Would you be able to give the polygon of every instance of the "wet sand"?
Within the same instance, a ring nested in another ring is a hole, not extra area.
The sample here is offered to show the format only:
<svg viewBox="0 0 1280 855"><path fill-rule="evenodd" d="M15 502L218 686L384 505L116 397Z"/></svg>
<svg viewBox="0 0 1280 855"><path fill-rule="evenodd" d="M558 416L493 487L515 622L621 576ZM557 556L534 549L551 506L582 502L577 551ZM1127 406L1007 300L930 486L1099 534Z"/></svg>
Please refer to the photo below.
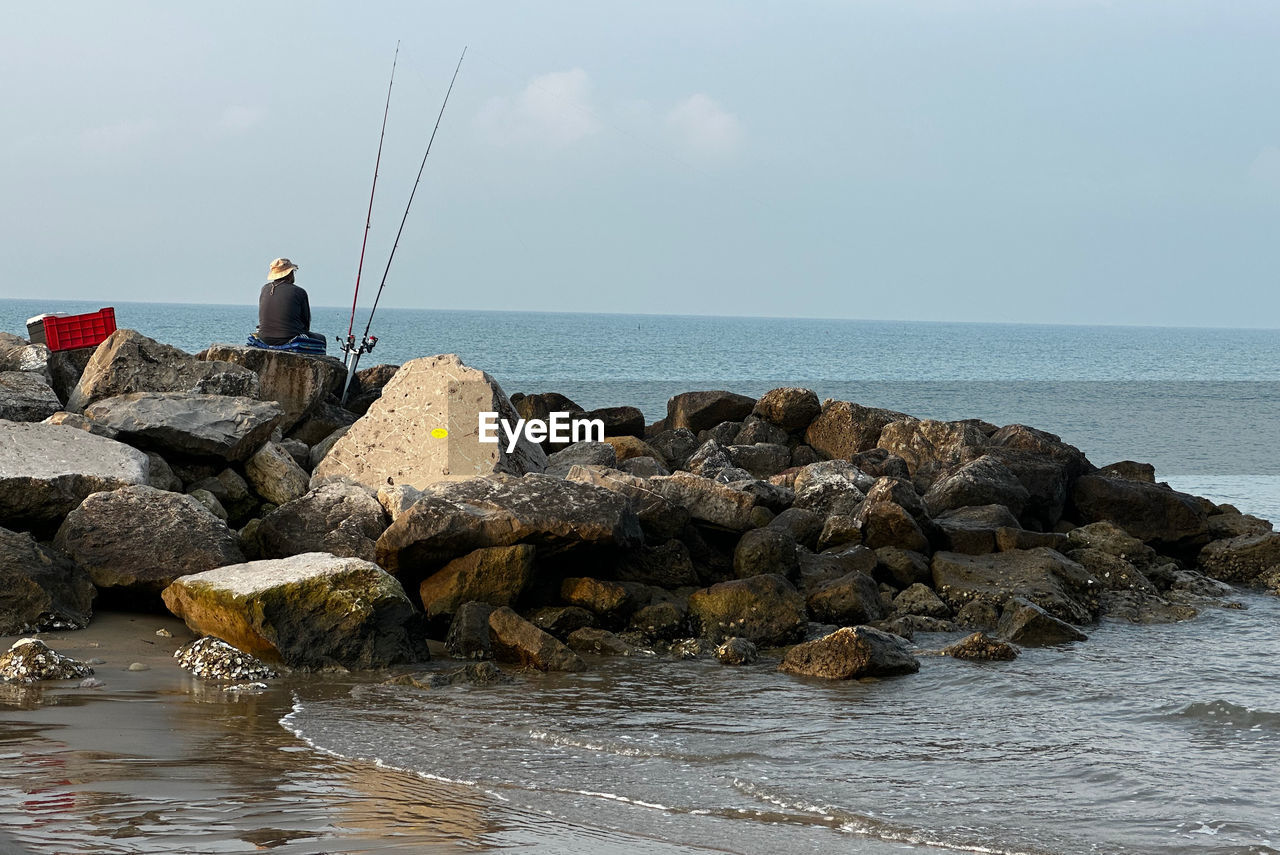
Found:
<svg viewBox="0 0 1280 855"><path fill-rule="evenodd" d="M292 706L292 686L321 684L346 693L358 678L336 675L283 677L260 694L235 694L195 679L176 666L171 653L194 636L171 615L99 614L87 630L39 635L53 649L84 661L100 657L94 676L103 686L83 689L77 681L48 682L29 687L0 685L0 853L229 853L246 852L315 853L487 851L486 837L501 828L494 801L474 790L330 757L307 747L278 724ZM6 650L17 637L5 637L0 642ZM129 671L134 662L148 669ZM156 636L162 628L173 637Z"/></svg>

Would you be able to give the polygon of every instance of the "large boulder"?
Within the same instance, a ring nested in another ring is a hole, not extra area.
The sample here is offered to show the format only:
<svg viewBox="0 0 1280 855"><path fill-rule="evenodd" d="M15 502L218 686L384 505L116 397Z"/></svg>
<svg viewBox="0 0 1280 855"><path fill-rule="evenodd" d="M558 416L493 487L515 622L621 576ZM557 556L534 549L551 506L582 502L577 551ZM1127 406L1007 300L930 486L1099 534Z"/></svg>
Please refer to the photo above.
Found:
<svg viewBox="0 0 1280 855"><path fill-rule="evenodd" d="M927 420L902 420L885 425L878 439L878 447L905 461L913 480L921 490L928 489L941 473L956 468L976 449L987 445L987 438L974 424L967 422L947 422Z"/></svg>
<svg viewBox="0 0 1280 855"><path fill-rule="evenodd" d="M1086 640L1087 636L1071 625L1051 614L1039 605L1022 597L1015 597L1005 604L997 628L997 635L1004 640L1025 646L1036 646L1053 645Z"/></svg>
<svg viewBox="0 0 1280 855"><path fill-rule="evenodd" d="M343 476L376 490L385 485L407 484L422 490L435 483L464 480L496 473L518 475L545 470L548 458L540 446L522 435L513 451L508 452L508 437L500 427L497 442L479 442L479 415L490 411L514 426L519 416L498 383L484 371L466 366L455 354L414 359L399 368L366 414L341 437L314 469L312 486Z"/></svg>
<svg viewBox="0 0 1280 855"><path fill-rule="evenodd" d="M647 486L672 504L686 509L693 520L712 526L731 531L743 531L753 526L753 511L757 499L752 495L690 472L679 471L667 476L659 476L646 479Z"/></svg>
<svg viewBox="0 0 1280 855"><path fill-rule="evenodd" d="M259 378L259 399L277 403L284 412L279 426L282 431L288 431L321 404L329 393L340 393L347 372L341 360L326 356L313 356L242 346L215 344L198 356L204 360L235 364L254 372Z"/></svg>
<svg viewBox="0 0 1280 855"><path fill-rule="evenodd" d="M755 404L753 413L765 421L788 432L802 431L821 413L821 406L816 394L811 390L792 387L781 387L766 392Z"/></svg>
<svg viewBox="0 0 1280 855"><path fill-rule="evenodd" d="M514 605L533 577L535 546L519 544L512 546L482 548L447 563L444 567L421 582L418 591L427 618L434 620L451 619L465 602L478 602L497 607Z"/></svg>
<svg viewBox="0 0 1280 855"><path fill-rule="evenodd" d="M67 409L73 412L82 412L95 401L130 393L202 393L256 398L260 388L257 376L246 368L226 362L202 360L177 348L158 342L132 330L118 329L100 344L86 365L80 379L68 398Z"/></svg>
<svg viewBox="0 0 1280 855"><path fill-rule="evenodd" d="M931 514L935 515L962 507L994 504L1007 506L1015 517L1021 515L1030 498L1027 490L1011 471L995 457L985 455L936 480L924 495L924 500Z"/></svg>
<svg viewBox="0 0 1280 855"><path fill-rule="evenodd" d="M270 436L282 415L278 405L245 397L179 392L162 393L134 392L98 401L85 408L84 415L92 421L115 430L120 440L165 454L200 457L214 457L239 463L252 455Z"/></svg>
<svg viewBox="0 0 1280 855"><path fill-rule="evenodd" d="M1109 519L1131 535L1159 549L1196 550L1208 541L1207 515L1201 502L1194 497L1171 489L1166 486L1088 473L1076 479L1071 498L1080 524Z"/></svg>
<svg viewBox="0 0 1280 855"><path fill-rule="evenodd" d="M145 454L122 443L68 426L18 423L0 419L0 525L12 528L52 529L87 496L94 492L147 483L151 464Z"/></svg>
<svg viewBox="0 0 1280 855"><path fill-rule="evenodd" d="M1078 624L1088 623L1094 615L1101 586L1080 565L1051 549L1039 548L1031 550L1017 550L981 556L947 552L935 553L932 562L933 583L938 595L953 610L958 611L970 602L982 602L999 610L1010 598L1022 596L1057 617Z"/></svg>
<svg viewBox="0 0 1280 855"><path fill-rule="evenodd" d="M810 615L816 622L844 626L871 623L885 615L877 585L870 576L862 572L854 571L822 585L808 595L806 603Z"/></svg>
<svg viewBox="0 0 1280 855"><path fill-rule="evenodd" d="M96 592L87 573L70 561L38 544L31 535L0 528L0 636L45 630L78 629L86 627L92 614L92 601Z"/></svg>
<svg viewBox="0 0 1280 855"><path fill-rule="evenodd" d="M907 509L893 501L884 500L875 502L866 501L853 516L854 525L861 530L863 544L873 550L888 547L893 547L916 552L929 552L930 546L928 538L918 521Z"/></svg>
<svg viewBox="0 0 1280 855"><path fill-rule="evenodd" d="M50 384L60 400L65 406L93 355L96 351L96 347L83 347L49 353L47 365L50 377Z"/></svg>
<svg viewBox="0 0 1280 855"><path fill-rule="evenodd" d="M235 533L193 497L144 486L132 486L117 490L92 494L65 518L54 540L54 545L87 571L98 589L124 589L143 596L156 594L178 577L244 561Z"/></svg>
<svg viewBox="0 0 1280 855"><path fill-rule="evenodd" d="M761 646L777 646L797 640L802 636L807 622L804 598L784 577L774 574L764 574L755 577L724 582L694 592L689 599L689 616L704 637L718 644L732 637L743 637Z"/></svg>
<svg viewBox="0 0 1280 855"><path fill-rule="evenodd" d="M263 518L257 530L261 553L263 558L282 558L310 552L326 552L339 557L353 557L373 561L376 556L376 542L389 523L382 505L361 486L339 482L325 485L279 507Z"/></svg>
<svg viewBox="0 0 1280 855"><path fill-rule="evenodd" d="M580 657L561 642L518 615L508 607L499 607L489 614L490 640L493 654L496 659L543 671L576 671L585 670L586 666Z"/></svg>
<svg viewBox="0 0 1280 855"><path fill-rule="evenodd" d="M906 640L898 636L867 626L843 628L816 640L797 645L789 650L778 668L782 672L829 679L852 679L864 677L880 677L914 673L919 670L919 662L910 652Z"/></svg>
<svg viewBox="0 0 1280 855"><path fill-rule="evenodd" d="M854 455L877 447L882 431L888 424L903 420L912 421L913 417L903 413L882 409L865 407L855 403L840 401L827 401L805 432L805 442L823 458L850 460Z"/></svg>
<svg viewBox="0 0 1280 855"><path fill-rule="evenodd" d="M549 553L586 545L631 549L640 545L643 537L639 522L626 497L599 487L535 473L522 478L500 473L483 478L437 484L393 522L377 543L378 563L397 576L431 570L449 560L483 547L530 543Z"/></svg>
<svg viewBox="0 0 1280 855"><path fill-rule="evenodd" d="M546 470L547 474L565 477L574 466L599 466L609 468L616 468L618 461L617 453L612 444L602 441L585 441L570 445L563 449L548 455Z"/></svg>
<svg viewBox="0 0 1280 855"><path fill-rule="evenodd" d="M649 480L603 466L587 465L573 465L564 477L569 480L601 487L624 496L630 500L646 536L656 541L665 541L680 534L690 519L690 513L686 508L672 503L650 485Z"/></svg>
<svg viewBox="0 0 1280 855"><path fill-rule="evenodd" d="M1246 534L1211 542L1200 552L1198 560L1201 568L1210 577L1228 582L1245 583L1253 582L1266 571L1280 566L1280 533L1267 532Z"/></svg>
<svg viewBox="0 0 1280 855"><path fill-rule="evenodd" d="M734 572L738 578L748 578L763 574L773 573L792 579L799 577L799 563L796 540L790 531L783 527L768 526L745 532L736 545L733 558Z"/></svg>
<svg viewBox="0 0 1280 855"><path fill-rule="evenodd" d="M959 507L939 514L934 521L946 551L974 554L985 554L998 551L998 537L1000 532L1019 529L1018 521L1006 506L998 504Z"/></svg>
<svg viewBox="0 0 1280 855"><path fill-rule="evenodd" d="M245 463L245 477L257 494L265 500L277 505L282 505L300 498L307 493L309 481L307 473L281 443L266 442Z"/></svg>
<svg viewBox="0 0 1280 855"><path fill-rule="evenodd" d="M219 637L239 649L264 660L302 668L342 667L373 668L428 658L425 646L413 629L414 607L398 582L374 564L354 558L341 558L323 553L309 553L288 558L241 563L179 578L162 592L165 605L197 634Z"/></svg>
<svg viewBox="0 0 1280 855"><path fill-rule="evenodd" d="M18 422L40 422L61 409L61 403L54 391L41 376L30 372L8 371L0 371L0 418Z"/></svg>
<svg viewBox="0 0 1280 855"><path fill-rule="evenodd" d="M667 401L666 429L686 428L694 433L713 428L724 422L740 422L753 411L756 401L746 396L725 391L693 391L675 395Z"/></svg>

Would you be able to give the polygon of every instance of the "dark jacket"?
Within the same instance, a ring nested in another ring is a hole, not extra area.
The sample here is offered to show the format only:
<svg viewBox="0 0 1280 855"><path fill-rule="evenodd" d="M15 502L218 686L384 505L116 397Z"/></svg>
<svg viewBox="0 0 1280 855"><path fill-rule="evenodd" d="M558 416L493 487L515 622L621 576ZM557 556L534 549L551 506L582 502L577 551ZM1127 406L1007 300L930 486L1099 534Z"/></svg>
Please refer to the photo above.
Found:
<svg viewBox="0 0 1280 855"><path fill-rule="evenodd" d="M257 335L265 344L278 345L287 343L297 336L310 331L311 315L307 292L290 281L282 279L266 283L261 290L259 301L259 321Z"/></svg>

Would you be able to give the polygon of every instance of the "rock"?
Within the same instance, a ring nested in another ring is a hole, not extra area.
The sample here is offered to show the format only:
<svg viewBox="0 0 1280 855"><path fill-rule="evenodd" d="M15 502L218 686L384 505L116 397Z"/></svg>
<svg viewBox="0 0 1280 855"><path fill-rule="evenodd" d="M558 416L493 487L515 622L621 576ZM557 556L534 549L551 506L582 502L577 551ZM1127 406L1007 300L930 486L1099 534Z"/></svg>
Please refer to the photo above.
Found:
<svg viewBox="0 0 1280 855"><path fill-rule="evenodd" d="M277 444L281 446L293 459L299 467L306 467L309 463L310 448L304 443L295 439L286 437L279 440Z"/></svg>
<svg viewBox="0 0 1280 855"><path fill-rule="evenodd" d="M694 452L700 444L695 434L686 428L664 430L647 438L649 445L659 452L670 468L675 469L683 467L688 459Z"/></svg>
<svg viewBox="0 0 1280 855"><path fill-rule="evenodd" d="M61 409L61 404L54 391L41 376L32 373L13 371L0 371L0 418L16 422L39 422L47 418Z"/></svg>
<svg viewBox="0 0 1280 855"><path fill-rule="evenodd" d="M942 654L966 661L1011 661L1018 656L1018 650L1010 644L990 637L983 632L979 631L943 649Z"/></svg>
<svg viewBox="0 0 1280 855"><path fill-rule="evenodd" d="M562 643L524 619L506 606L494 610L489 616L490 640L496 659L543 671L584 671L586 666L579 656Z"/></svg>
<svg viewBox="0 0 1280 855"><path fill-rule="evenodd" d="M961 507L941 513L934 520L948 551L978 555L987 554L997 551L997 535L1002 529L1019 529L1018 521L1007 507L997 504Z"/></svg>
<svg viewBox="0 0 1280 855"><path fill-rule="evenodd" d="M284 505L302 497L308 492L309 477L284 446L275 442L266 442L245 463L246 479L256 493L265 500L277 505Z"/></svg>
<svg viewBox="0 0 1280 855"><path fill-rule="evenodd" d="M911 473L906 461L882 448L877 447L854 455L850 459L853 465L861 471L874 478L887 477L910 481Z"/></svg>
<svg viewBox="0 0 1280 855"><path fill-rule="evenodd" d="M695 433L712 428L724 422L740 421L752 412L756 402L751 398L725 391L696 391L678 394L667 400L667 429L686 428Z"/></svg>
<svg viewBox="0 0 1280 855"><path fill-rule="evenodd" d="M51 354L46 345L29 343L26 339L4 332L0 332L0 372L20 372L33 373L47 380L48 364Z"/></svg>
<svg viewBox="0 0 1280 855"><path fill-rule="evenodd" d="M668 475L672 472L658 459L651 457L636 457L623 461L619 466L620 470L633 476L647 479L651 477Z"/></svg>
<svg viewBox="0 0 1280 855"><path fill-rule="evenodd" d="M865 499L865 490L874 485L874 481L866 476L852 464L842 460L831 460L812 464L802 468L796 473L793 485L795 493L794 507L810 510L824 518L832 514L852 515Z"/></svg>
<svg viewBox="0 0 1280 855"><path fill-rule="evenodd" d="M994 457L984 456L962 466L951 474L938 479L923 497L931 515L963 507L995 504L1007 507L1015 517L1020 515L1031 497L1028 492L1010 470Z"/></svg>
<svg viewBox="0 0 1280 855"><path fill-rule="evenodd" d="M1197 609L1187 603L1174 603L1154 593L1138 590L1129 590L1117 591L1103 591L1100 600L1100 616L1144 625L1172 623L1195 618L1198 613Z"/></svg>
<svg viewBox="0 0 1280 855"><path fill-rule="evenodd" d="M893 411L866 407L851 402L829 401L823 405L820 413L808 427L805 433L805 442L823 458L849 460L854 455L877 447L883 428L890 423L903 420L912 421L911 416Z"/></svg>
<svg viewBox="0 0 1280 855"><path fill-rule="evenodd" d="M647 538L657 541L665 541L682 533L690 518L689 511L670 502L659 493L644 479L615 470L597 466L573 466L565 476L567 480L588 484L603 488L628 498Z"/></svg>
<svg viewBox="0 0 1280 855"><path fill-rule="evenodd" d="M754 415L749 416L733 439L730 445L751 445L764 443L786 446L790 445L790 437L784 429L761 419ZM791 456L788 450L788 458Z"/></svg>
<svg viewBox="0 0 1280 855"><path fill-rule="evenodd" d="M823 529L818 541L817 548L823 550L853 544L860 544L862 539L862 531L861 524L855 517L838 514L834 514L826 518Z"/></svg>
<svg viewBox="0 0 1280 855"><path fill-rule="evenodd" d="M687 546L679 539L671 539L656 546L647 546L621 556L614 568L616 576L620 580L659 586L668 589L699 585L699 578Z"/></svg>
<svg viewBox="0 0 1280 855"><path fill-rule="evenodd" d="M1068 549L1073 550L1085 548L1097 550L1126 561L1143 570L1156 566L1160 558L1154 550L1137 538L1130 535L1117 525L1108 521L1100 521L1072 529L1067 535L1069 543Z"/></svg>
<svg viewBox="0 0 1280 855"><path fill-rule="evenodd" d="M92 602L96 592L87 573L70 561L38 544L30 534L13 532L0 527L0 636L59 629L80 629L87 626L92 614Z"/></svg>
<svg viewBox="0 0 1280 855"><path fill-rule="evenodd" d="M630 406L618 406L601 408L589 411L583 412L580 418L587 421L597 420L603 423L605 438L630 436L640 439L644 439L645 423L643 413L637 408Z"/></svg>
<svg viewBox="0 0 1280 855"><path fill-rule="evenodd" d="M810 549L814 549L825 526L823 517L811 510L793 507L783 511L768 523L768 527L777 527L789 531L796 542Z"/></svg>
<svg viewBox="0 0 1280 855"><path fill-rule="evenodd" d="M973 451L987 445L987 437L974 425L963 422L946 422L926 419L922 420L902 420L885 425L878 439L877 446L905 461L914 483L923 491L930 488L942 473L955 470L974 455ZM985 504L989 501L973 502L973 504Z"/></svg>
<svg viewBox="0 0 1280 855"><path fill-rule="evenodd" d="M469 602L463 604L456 610L445 641L446 650L455 658L484 660L493 658L489 626L489 617L494 607L483 603Z"/></svg>
<svg viewBox="0 0 1280 855"><path fill-rule="evenodd" d="M1113 521L1131 535L1159 549L1195 549L1208 541L1207 513L1195 498L1160 485L1098 475L1084 475L1076 480L1071 499L1080 522L1087 523L1103 520Z"/></svg>
<svg viewBox="0 0 1280 855"><path fill-rule="evenodd" d="M338 430L349 427L357 420L355 414L341 407L323 400L311 408L308 415L296 424L288 433L288 437L299 441L310 447L319 444Z"/></svg>
<svg viewBox="0 0 1280 855"><path fill-rule="evenodd" d="M357 371L352 381L344 408L357 415L364 415L374 401L380 397L384 388L399 369L399 365L387 364L379 364Z"/></svg>
<svg viewBox="0 0 1280 855"><path fill-rule="evenodd" d="M276 402L284 413L279 426L285 433L316 409L329 394L340 394L346 375L346 369L341 360L327 356L305 355L235 345L215 344L199 356L205 360L239 365L255 373L259 380L259 399Z"/></svg>
<svg viewBox="0 0 1280 855"><path fill-rule="evenodd" d="M761 443L747 445L730 445L724 449L734 467L747 471L754 478L765 479L782 471L790 466L791 451L783 444Z"/></svg>
<svg viewBox="0 0 1280 855"><path fill-rule="evenodd" d="M591 627L586 627L576 630L567 637L567 646L574 651L602 656L625 656L634 655L637 649L607 630Z"/></svg>
<svg viewBox="0 0 1280 855"><path fill-rule="evenodd" d="M585 627L592 627L596 625L596 616L589 611L577 606L554 606L541 608L528 615L528 619L537 627L559 639L563 640L575 631Z"/></svg>
<svg viewBox="0 0 1280 855"><path fill-rule="evenodd" d="M489 686L514 684L516 680L506 674L492 662L478 662L444 673L414 675L406 674L387 681L384 685L405 686L421 689L437 689L465 685Z"/></svg>
<svg viewBox="0 0 1280 855"><path fill-rule="evenodd" d="M885 582L899 589L905 589L918 582L932 582L932 575L929 564L929 560L925 555L896 547L882 547L875 550L876 562L873 577L878 581Z"/></svg>
<svg viewBox="0 0 1280 855"><path fill-rule="evenodd" d="M1087 636L1069 624L1051 614L1035 603L1023 597L1014 597L1005 604L997 628L997 633L1002 639L1026 646L1046 646L1086 640Z"/></svg>
<svg viewBox="0 0 1280 855"><path fill-rule="evenodd" d="M410 508L423 496L422 491L407 485L385 486L377 490L377 500L387 514L393 523L399 516Z"/></svg>
<svg viewBox="0 0 1280 855"><path fill-rule="evenodd" d="M15 642L8 651L0 656L0 682L27 685L46 680L82 679L94 673L93 669L87 665L50 649L44 642L34 638L23 638Z"/></svg>
<svg viewBox="0 0 1280 855"><path fill-rule="evenodd" d="M970 601L981 601L998 608L1012 597L1024 597L1062 619L1081 624L1089 622L1092 618L1100 585L1078 564L1051 550L1037 549L976 556L941 551L933 556L932 567L934 587L940 598L954 610L960 610Z"/></svg>
<svg viewBox="0 0 1280 855"><path fill-rule="evenodd" d="M53 352L49 354L47 364L52 386L60 401L65 405L81 378L87 365L96 351L96 347L86 347Z"/></svg>
<svg viewBox="0 0 1280 855"><path fill-rule="evenodd" d="M630 629L643 635L648 639L670 641L687 634L687 603L674 602L670 600L661 600L642 607L633 614L630 623Z"/></svg>
<svg viewBox="0 0 1280 855"><path fill-rule="evenodd" d="M643 440L632 435L608 436L604 440L614 451L617 462L621 462L636 458L646 457L661 460L662 456L660 452L655 449Z"/></svg>
<svg viewBox="0 0 1280 855"><path fill-rule="evenodd" d="M771 573L794 579L799 576L799 562L796 543L788 529L769 526L745 532L739 540L734 552L734 574L741 579Z"/></svg>
<svg viewBox="0 0 1280 855"><path fill-rule="evenodd" d="M1272 523L1252 515L1247 515L1236 513L1221 513L1208 516L1207 521L1209 529L1209 536L1211 540L1225 539L1246 534L1262 534L1272 531Z"/></svg>
<svg viewBox="0 0 1280 855"><path fill-rule="evenodd" d="M707 439L686 462L685 467L692 473L722 483L740 480L749 480L754 477L748 472L735 466L726 449L715 439Z"/></svg>
<svg viewBox="0 0 1280 855"><path fill-rule="evenodd" d="M279 676L277 672L259 659L243 652L219 638L207 636L181 646L173 654L179 666L199 679L240 682L273 679Z"/></svg>
<svg viewBox="0 0 1280 855"><path fill-rule="evenodd" d="M1056 532L1040 532L1005 526L995 529L995 546L997 551L1025 550L1043 547L1054 549L1065 554L1071 547L1071 542L1065 534Z"/></svg>
<svg viewBox="0 0 1280 855"><path fill-rule="evenodd" d="M986 601L973 600L968 602L957 611L954 619L957 626L965 628L988 631L994 631L999 621L1000 612L997 607Z"/></svg>
<svg viewBox="0 0 1280 855"><path fill-rule="evenodd" d="M872 578L864 573L855 571L823 585L808 595L806 602L809 614L815 621L843 626L865 624L880 619L883 615L883 609L876 584Z"/></svg>
<svg viewBox="0 0 1280 855"><path fill-rule="evenodd" d="M488 477L436 485L408 510L400 515L382 535L377 544L378 563L394 574L413 574L483 547L506 546L522 542L536 544L548 554L585 545L630 549L640 546L643 537L639 521L626 498L611 491L583 483L533 473L522 478L497 473Z"/></svg>
<svg viewBox="0 0 1280 855"><path fill-rule="evenodd" d="M193 489L187 493L195 499L207 510L215 516L225 522L228 520L228 513L215 496L207 490L201 489Z"/></svg>
<svg viewBox="0 0 1280 855"><path fill-rule="evenodd" d="M928 519L929 514L925 503L909 480L882 476L876 479L866 493L866 501L870 503L891 502L900 506L918 521L922 523Z"/></svg>
<svg viewBox="0 0 1280 855"><path fill-rule="evenodd" d="M58 411L44 419L41 423L53 425L63 425L90 432L96 435L111 439L118 439L118 431L105 425L94 423L80 414Z"/></svg>
<svg viewBox="0 0 1280 855"><path fill-rule="evenodd" d="M778 670L786 673L830 679L852 679L866 677L880 677L914 673L919 670L919 663L909 651L905 639L867 626L842 628L820 639L796 645L788 651Z"/></svg>
<svg viewBox="0 0 1280 855"><path fill-rule="evenodd" d="M756 503L753 496L703 477L687 472L680 471L668 476L650 478L645 482L650 488L671 503L686 509L694 520L730 531L744 531L752 526L751 512Z"/></svg>
<svg viewBox="0 0 1280 855"><path fill-rule="evenodd" d="M867 501L860 507L853 518L862 531L862 544L873 550L885 547L897 547L908 551L927 552L931 549L929 540L914 517L903 507L891 501L871 502Z"/></svg>
<svg viewBox="0 0 1280 855"><path fill-rule="evenodd" d="M162 456L155 452L147 452L146 455L149 461L149 471L147 484L158 489L175 492L180 492L184 489L182 482L174 473L172 469Z"/></svg>
<svg viewBox="0 0 1280 855"><path fill-rule="evenodd" d="M258 377L246 368L222 361L204 361L175 347L160 343L132 330L118 329L99 345L87 364L79 381L68 397L66 409L81 413L94 402L131 393L193 393L225 396L257 398L260 388Z"/></svg>
<svg viewBox="0 0 1280 855"><path fill-rule="evenodd" d="M570 577L563 581L560 588L560 597L567 605L579 607L590 611L606 623L618 625L635 609L628 589L618 582L587 577Z"/></svg>
<svg viewBox="0 0 1280 855"><path fill-rule="evenodd" d="M803 634L807 621L804 599L784 577L774 574L766 574L746 579L739 579L721 583L694 592L689 599L689 616L703 636L715 643L720 643L731 637L740 636L762 646L782 645L795 640Z"/></svg>
<svg viewBox="0 0 1280 855"><path fill-rule="evenodd" d="M34 528L42 531L54 527L87 496L95 492L148 483L149 461L145 454L119 442L65 426L17 423L0 419L0 524L12 528Z"/></svg>
<svg viewBox="0 0 1280 855"><path fill-rule="evenodd" d="M821 413L821 406L816 394L811 390L792 387L782 387L767 392L755 404L753 412L756 416L789 432L803 431Z"/></svg>
<svg viewBox="0 0 1280 855"><path fill-rule="evenodd" d="M478 414L493 411L513 425L519 417L497 382L485 372L464 365L454 354L412 360L400 367L369 411L342 436L314 470L312 486L336 477L346 477L376 490L385 485L408 484L421 490L434 483L463 480L496 473L519 474L544 471L548 460L541 447L522 436L513 452L508 453L505 435L499 427L499 443L478 442ZM436 437L433 431L448 431L447 437Z"/></svg>
<svg viewBox="0 0 1280 855"><path fill-rule="evenodd" d="M263 558L282 558L310 552L325 552L340 557L353 557L373 562L376 554L376 542L389 523L382 506L361 486L341 482L324 485L294 500L282 504L262 519L258 534Z"/></svg>
<svg viewBox="0 0 1280 855"><path fill-rule="evenodd" d="M914 639L917 633L954 633L960 629L954 622L947 620L915 615L905 615L879 621L874 624L875 628L909 640Z"/></svg>
<svg viewBox="0 0 1280 855"><path fill-rule="evenodd" d="M735 637L728 639L715 650L715 657L723 664L737 666L753 664L759 660L759 654L756 645L746 638Z"/></svg>
<svg viewBox="0 0 1280 855"><path fill-rule="evenodd" d="M1231 585L1211 578L1195 570L1181 569L1171 563L1150 571L1153 577L1164 574L1168 578L1163 587L1172 592L1181 592L1199 597L1212 598L1222 598L1230 596L1234 590ZM1277 568L1271 568L1255 578L1253 584L1265 584L1265 577Z"/></svg>
<svg viewBox="0 0 1280 855"><path fill-rule="evenodd" d="M243 397L190 393L131 393L98 401L86 408L83 414L92 421L116 430L121 440L158 453L218 458L236 462L245 460L269 438L282 414L276 405Z"/></svg>
<svg viewBox="0 0 1280 855"><path fill-rule="evenodd" d="M942 619L948 619L952 617L952 610L927 586L918 582L899 593L893 600L894 616L915 615Z"/></svg>
<svg viewBox="0 0 1280 855"><path fill-rule="evenodd" d="M618 458L613 446L606 442L578 442L548 456L546 474L564 477L574 465L595 465L616 468Z"/></svg>
<svg viewBox="0 0 1280 855"><path fill-rule="evenodd" d="M54 545L84 569L99 589L123 589L142 595L154 595L181 576L244 561L235 533L192 497L139 485L93 494L66 517L54 540Z"/></svg>
<svg viewBox="0 0 1280 855"><path fill-rule="evenodd" d="M1257 534L1247 534L1209 543L1199 554L1198 561L1203 572L1212 578L1227 582L1244 583L1252 582L1265 571L1280 565L1280 533L1265 532Z"/></svg>
<svg viewBox="0 0 1280 855"><path fill-rule="evenodd" d="M419 593L424 610L428 618L433 620L450 619L465 602L481 602L495 607L513 605L532 580L535 546L521 545L480 549L449 562L443 568L422 581L419 587Z"/></svg>
<svg viewBox="0 0 1280 855"><path fill-rule="evenodd" d="M374 564L354 558L340 558L322 553L309 553L288 558L243 563L181 577L162 592L165 605L197 634L213 635L258 658L294 667L317 668L336 665L348 668L375 668L428 658L424 643L409 632L414 608L397 581Z"/></svg>
<svg viewBox="0 0 1280 855"><path fill-rule="evenodd" d="M1102 475L1155 484L1155 469L1151 464L1125 460L1102 467L1098 472Z"/></svg>
<svg viewBox="0 0 1280 855"><path fill-rule="evenodd" d="M1092 577L1098 580L1103 589L1113 591L1139 591L1155 594L1156 588L1139 569L1126 560L1099 549L1091 548L1081 548L1065 553L1067 557L1083 566Z"/></svg>
<svg viewBox="0 0 1280 855"><path fill-rule="evenodd" d="M351 426L349 425L337 429L312 447L308 457L308 468L314 472L319 464L337 442L349 431Z"/></svg>
<svg viewBox="0 0 1280 855"><path fill-rule="evenodd" d="M752 526L762 527L772 520L775 514L789 508L794 501L794 492L788 489L762 480L748 479L739 481L730 481L727 486L752 497L756 506L753 510ZM767 516L760 517L757 511L768 511Z"/></svg>

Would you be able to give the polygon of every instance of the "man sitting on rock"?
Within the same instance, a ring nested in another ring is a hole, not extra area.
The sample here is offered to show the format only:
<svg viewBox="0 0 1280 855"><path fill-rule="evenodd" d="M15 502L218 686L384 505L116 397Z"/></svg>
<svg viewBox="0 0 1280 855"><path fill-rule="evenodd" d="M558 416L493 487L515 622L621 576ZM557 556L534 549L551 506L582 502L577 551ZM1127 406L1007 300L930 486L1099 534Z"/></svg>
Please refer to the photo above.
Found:
<svg viewBox="0 0 1280 855"><path fill-rule="evenodd" d="M307 292L295 284L294 273L299 267L286 258L276 258L269 269L268 281L262 288L259 299L259 321L257 330L249 339L249 345L307 353L324 353L326 346L325 336L310 332L311 316Z"/></svg>

